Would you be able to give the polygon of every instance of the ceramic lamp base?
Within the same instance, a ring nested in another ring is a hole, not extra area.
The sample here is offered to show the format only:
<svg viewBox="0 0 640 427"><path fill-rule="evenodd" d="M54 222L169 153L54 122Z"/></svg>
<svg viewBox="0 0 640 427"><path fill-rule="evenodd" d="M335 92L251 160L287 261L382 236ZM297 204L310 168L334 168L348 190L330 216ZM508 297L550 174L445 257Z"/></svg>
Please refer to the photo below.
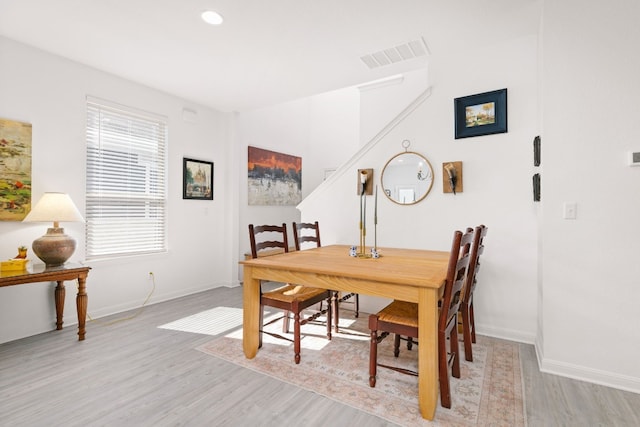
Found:
<svg viewBox="0 0 640 427"><path fill-rule="evenodd" d="M40 259L49 267L61 266L69 259L74 252L76 247L76 240L65 234L63 227L55 227L53 228L48 228L47 233L33 242L32 248L36 256Z"/></svg>

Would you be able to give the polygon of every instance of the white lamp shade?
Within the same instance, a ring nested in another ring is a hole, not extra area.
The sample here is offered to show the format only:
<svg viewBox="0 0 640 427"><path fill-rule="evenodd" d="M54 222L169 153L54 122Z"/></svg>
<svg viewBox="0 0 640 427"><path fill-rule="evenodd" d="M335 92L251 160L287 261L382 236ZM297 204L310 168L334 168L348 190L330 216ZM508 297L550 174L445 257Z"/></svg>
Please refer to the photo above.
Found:
<svg viewBox="0 0 640 427"><path fill-rule="evenodd" d="M35 206L31 210L29 214L24 218L23 222L84 222L84 219L67 193L57 193L52 192L45 193Z"/></svg>

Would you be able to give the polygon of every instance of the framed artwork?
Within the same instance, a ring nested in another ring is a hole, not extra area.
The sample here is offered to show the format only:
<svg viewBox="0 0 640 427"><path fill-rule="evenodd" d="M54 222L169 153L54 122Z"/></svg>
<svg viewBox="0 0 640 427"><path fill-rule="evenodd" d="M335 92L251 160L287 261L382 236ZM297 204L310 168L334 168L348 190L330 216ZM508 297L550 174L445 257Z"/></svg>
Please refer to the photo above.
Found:
<svg viewBox="0 0 640 427"><path fill-rule="evenodd" d="M458 98L454 99L455 139L508 132L507 131L507 88Z"/></svg>
<svg viewBox="0 0 640 427"><path fill-rule="evenodd" d="M0 119L0 220L7 221L22 221L31 210L31 195L32 125L29 123Z"/></svg>
<svg viewBox="0 0 640 427"><path fill-rule="evenodd" d="M214 166L213 162L191 159L187 158L183 158L183 199L213 200L213 178Z"/></svg>
<svg viewBox="0 0 640 427"><path fill-rule="evenodd" d="M302 161L301 157L285 154L249 146L248 151L248 205L273 205L278 206L297 205L302 201L301 185L301 167Z"/></svg>

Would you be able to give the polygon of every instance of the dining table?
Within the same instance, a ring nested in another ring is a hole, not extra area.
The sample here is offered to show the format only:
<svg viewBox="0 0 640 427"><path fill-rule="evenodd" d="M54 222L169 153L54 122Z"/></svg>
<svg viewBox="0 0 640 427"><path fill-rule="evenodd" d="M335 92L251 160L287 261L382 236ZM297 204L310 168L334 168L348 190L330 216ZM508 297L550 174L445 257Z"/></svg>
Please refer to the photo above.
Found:
<svg viewBox="0 0 640 427"><path fill-rule="evenodd" d="M419 307L418 366L418 405L423 419L434 420L439 390L438 373L437 329L438 325L438 301L444 289L450 252L446 251L418 249L388 248L377 248L378 258L367 256L350 256L350 245L330 245L311 249L290 252L240 261L243 266L243 350L246 358L253 359L258 353L260 328L260 281L271 281L295 284L381 297L417 303ZM362 368L368 370L368 364Z"/></svg>

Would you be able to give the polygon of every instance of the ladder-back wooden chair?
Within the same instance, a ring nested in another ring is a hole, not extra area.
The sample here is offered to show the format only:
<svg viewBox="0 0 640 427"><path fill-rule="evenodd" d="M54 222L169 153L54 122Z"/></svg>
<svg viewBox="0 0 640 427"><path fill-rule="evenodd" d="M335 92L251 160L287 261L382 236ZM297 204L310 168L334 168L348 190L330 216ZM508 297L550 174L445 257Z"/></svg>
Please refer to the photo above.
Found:
<svg viewBox="0 0 640 427"><path fill-rule="evenodd" d="M319 226L318 220L313 223L299 223L293 222L293 227L295 247L298 251L306 247L320 247L321 245ZM339 309L340 303L353 304L354 317L359 317L359 295L356 293L348 293L341 296L339 291L334 291L332 302L332 315L335 327L335 332L339 332ZM322 302L320 308L322 311ZM352 299L352 301L347 300Z"/></svg>
<svg viewBox="0 0 640 427"><path fill-rule="evenodd" d="M467 273L470 258L469 254L460 255L464 246L471 243L474 233L455 231L450 254L443 297L440 302L438 326L438 344L439 378L441 401L442 407L451 408L451 396L448 371L451 367L453 377L460 378L460 367L457 328L457 315L461 298L461 293ZM417 339L418 335L418 304L395 300L379 312L369 316L369 327L371 332L370 347L369 378L369 385L375 388L377 369L378 365L398 372L417 376L417 372L400 367L377 364L377 345L390 334L395 334L394 345L394 356L398 358L400 345L400 337L405 336ZM420 344L414 340L413 344Z"/></svg>
<svg viewBox="0 0 640 427"><path fill-rule="evenodd" d="M473 243L471 246L469 267L466 282L462 294L462 299L459 310L461 315L458 320L462 325L463 339L464 343L465 357L466 361L473 361L472 348L472 343L476 342L475 320L473 302L473 297L477 281L477 274L480 267L480 256L484 251L484 238L486 237L488 229L485 225L481 225L475 228ZM473 231L469 227L466 232Z"/></svg>
<svg viewBox="0 0 640 427"><path fill-rule="evenodd" d="M315 313L305 318L302 313L305 309L326 300L329 305L332 297L331 292L327 290L309 287L285 284L276 289L264 292L261 285L260 306L260 330L259 347L262 347L262 334L266 333L272 336L294 342L294 359L297 365L300 361L300 344L301 326L315 320L325 313L319 312ZM249 224L249 232L252 258L258 258L261 252L275 251L276 253L289 252L286 224L281 226L273 225L266 225L256 226ZM294 325L293 340L278 334L264 331L264 306L274 307L285 311L283 317L272 320L269 324L281 319L284 321L283 330L288 331L289 313L293 313ZM327 338L331 340L331 311L327 309Z"/></svg>

